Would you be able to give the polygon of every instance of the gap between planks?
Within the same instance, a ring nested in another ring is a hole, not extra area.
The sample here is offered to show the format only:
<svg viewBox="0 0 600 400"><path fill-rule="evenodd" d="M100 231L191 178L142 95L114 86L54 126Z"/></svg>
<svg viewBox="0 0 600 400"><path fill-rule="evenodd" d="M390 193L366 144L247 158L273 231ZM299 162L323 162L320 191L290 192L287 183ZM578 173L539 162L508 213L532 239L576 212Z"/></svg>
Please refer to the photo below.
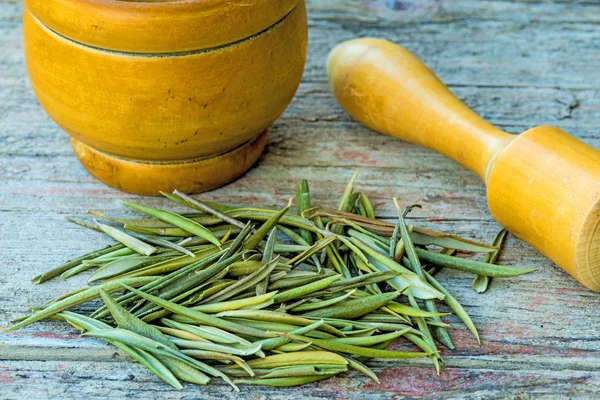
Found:
<svg viewBox="0 0 600 400"><path fill-rule="evenodd" d="M444 358L444 366L448 368L456 368L501 370L537 371L541 370L564 371L572 370L577 371L600 371L600 358L593 357L587 358L545 357L519 355L511 356L476 356L466 357L447 355ZM25 361L79 361L102 362L119 362L130 360L129 356L117 349L109 346L87 347L71 347L67 345L55 346L40 343L23 348L21 344L3 343L0 347L0 360ZM374 360L368 363L372 368L383 368L397 366L433 368L431 362L427 359L407 359L399 361Z"/></svg>

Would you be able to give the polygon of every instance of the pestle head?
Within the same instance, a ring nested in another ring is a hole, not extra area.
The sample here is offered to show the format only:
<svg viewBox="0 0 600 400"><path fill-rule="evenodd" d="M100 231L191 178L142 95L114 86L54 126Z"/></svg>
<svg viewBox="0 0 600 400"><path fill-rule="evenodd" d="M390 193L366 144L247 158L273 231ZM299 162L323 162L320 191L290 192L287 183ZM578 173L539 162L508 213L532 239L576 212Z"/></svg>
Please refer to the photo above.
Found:
<svg viewBox="0 0 600 400"><path fill-rule="evenodd" d="M492 162L487 179L487 193L488 203L492 216L503 226L546 256L591 290L600 292L600 152L555 127L544 126L531 129L517 136Z"/></svg>

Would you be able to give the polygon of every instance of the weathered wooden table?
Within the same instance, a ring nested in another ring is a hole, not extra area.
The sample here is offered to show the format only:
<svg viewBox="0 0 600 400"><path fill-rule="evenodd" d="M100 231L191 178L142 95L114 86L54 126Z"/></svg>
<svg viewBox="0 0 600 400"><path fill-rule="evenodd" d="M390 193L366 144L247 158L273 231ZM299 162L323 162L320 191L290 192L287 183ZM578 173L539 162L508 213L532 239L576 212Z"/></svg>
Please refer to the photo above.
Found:
<svg viewBox="0 0 600 400"><path fill-rule="evenodd" d="M369 131L355 123L337 106L327 88L324 65L327 53L337 42L359 36L385 37L412 50L434 69L456 94L481 115L507 131L517 133L535 125L554 124L600 149L600 2L594 0L567 1L469 0L314 0L309 2L310 52L304 80L292 105L274 126L266 153L247 175L233 184L206 194L201 198L235 204L282 206L301 177L310 179L314 201L333 206L355 166L362 170L358 185L375 201L379 215L392 218L394 209L390 199L395 195L404 203L420 202L425 207L413 215L419 225L458 233L477 240L490 241L498 228L486 210L484 186L473 174L432 152ZM466 306L479 328L484 345L478 346L454 316L446 319L457 328L451 332L458 350L444 352L446 367L439 378L427 360L370 362L381 378L380 385L355 372L309 386L290 389L243 387L239 395L218 381L206 387L187 385L184 391L176 392L111 347L92 339L84 339L61 323L42 322L13 334L0 334L0 398L103 398L114 397L180 399L267 398L519 398L600 398L600 295L586 290L526 244L511 236L499 261L506 265L540 268L537 273L510 280L496 280L487 294L477 295L471 288L471 275L445 271L439 276ZM104 186L86 173L73 156L65 134L43 113L29 86L22 56L20 15L23 7L19 0L0 0L0 324L7 326L9 320L25 312L28 305L37 304L84 284L84 277L32 286L29 278L73 256L109 243L106 239L64 220L66 215L81 215L91 208L117 215L126 213L119 200L135 198ZM164 205L166 200L145 198L145 204Z"/></svg>

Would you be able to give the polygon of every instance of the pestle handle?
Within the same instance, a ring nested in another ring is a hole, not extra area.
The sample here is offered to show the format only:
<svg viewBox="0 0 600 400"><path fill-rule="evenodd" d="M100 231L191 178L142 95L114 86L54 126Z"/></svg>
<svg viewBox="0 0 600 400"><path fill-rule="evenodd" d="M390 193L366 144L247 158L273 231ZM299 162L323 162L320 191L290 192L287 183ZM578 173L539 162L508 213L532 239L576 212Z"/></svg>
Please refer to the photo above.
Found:
<svg viewBox="0 0 600 400"><path fill-rule="evenodd" d="M352 40L338 45L331 51L328 61L329 82L340 105L356 120L376 131L440 152L474 172L485 181L489 167L496 154L512 140L513 136L498 129L481 118L461 102L428 67L409 51L390 42L379 39L366 38Z"/></svg>

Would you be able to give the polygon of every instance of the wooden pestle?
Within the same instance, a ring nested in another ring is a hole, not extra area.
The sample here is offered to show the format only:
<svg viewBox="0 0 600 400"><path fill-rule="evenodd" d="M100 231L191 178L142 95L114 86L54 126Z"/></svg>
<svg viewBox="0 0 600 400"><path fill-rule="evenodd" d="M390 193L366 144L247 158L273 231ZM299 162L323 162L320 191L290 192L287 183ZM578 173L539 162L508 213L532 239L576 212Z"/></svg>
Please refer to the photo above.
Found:
<svg viewBox="0 0 600 400"><path fill-rule="evenodd" d="M508 134L485 121L468 108L411 52L385 40L366 38L344 42L333 49L328 60L329 82L339 103L353 118L372 129L440 152L479 175L486 184L489 209L497 222L538 250L591 290L600 292L600 152L555 127L543 126L530 129L519 135Z"/></svg>

